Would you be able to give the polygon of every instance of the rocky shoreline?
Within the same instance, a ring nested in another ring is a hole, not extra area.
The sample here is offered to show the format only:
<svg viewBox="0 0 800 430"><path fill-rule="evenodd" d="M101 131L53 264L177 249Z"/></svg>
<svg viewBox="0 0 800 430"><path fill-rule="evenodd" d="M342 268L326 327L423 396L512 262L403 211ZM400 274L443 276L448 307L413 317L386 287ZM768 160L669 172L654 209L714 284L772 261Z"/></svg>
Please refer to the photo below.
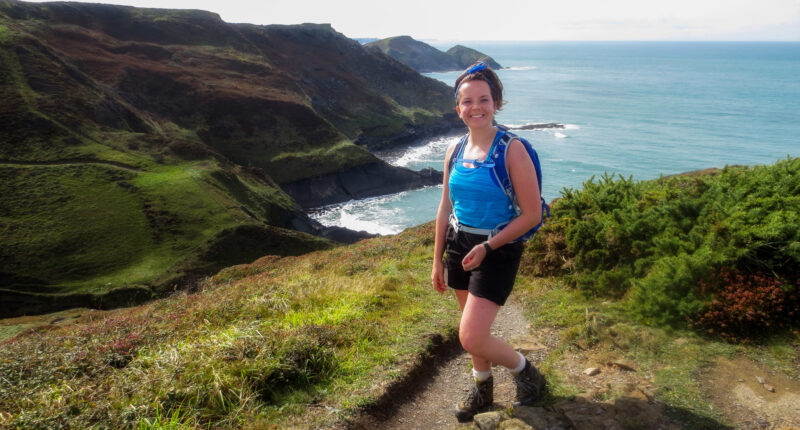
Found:
<svg viewBox="0 0 800 430"><path fill-rule="evenodd" d="M283 190L292 197L303 209L310 209L356 199L361 199L410 190L441 183L442 179L442 172L430 168L417 172L401 167L396 167L382 161L345 169L336 172L282 185Z"/></svg>

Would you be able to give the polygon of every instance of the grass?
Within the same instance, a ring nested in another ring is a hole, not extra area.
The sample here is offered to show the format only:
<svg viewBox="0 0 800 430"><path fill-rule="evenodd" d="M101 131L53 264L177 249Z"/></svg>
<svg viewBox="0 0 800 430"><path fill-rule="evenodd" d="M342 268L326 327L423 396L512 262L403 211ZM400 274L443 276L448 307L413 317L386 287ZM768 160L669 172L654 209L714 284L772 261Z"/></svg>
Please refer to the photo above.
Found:
<svg viewBox="0 0 800 430"><path fill-rule="evenodd" d="M97 164L86 164L39 166L0 165L2 200L9 209L3 216L2 246L10 251L5 257L4 269L20 277L37 280L50 293L102 292L123 285L148 285L168 272L176 273L187 268L221 231L254 221L281 225L280 208L291 208L291 200L276 188L253 177L238 176L209 161L198 161L162 165L150 164L147 170L133 171Z"/></svg>
<svg viewBox="0 0 800 430"><path fill-rule="evenodd" d="M57 328L7 342L0 351L0 376L5 383L0 390L0 410L11 414L10 425L23 427L104 425L115 427L163 428L169 426L231 428L273 425L311 427L328 424L352 414L381 394L380 388L402 376L428 350L432 333L452 337L457 317L457 305L430 289L428 279L432 226L424 226L396 236L296 257L267 257L249 265L234 266L209 279L200 293L172 297L145 306L114 312L112 317L69 327ZM395 256L401 253L410 257L399 263Z"/></svg>
<svg viewBox="0 0 800 430"><path fill-rule="evenodd" d="M4 343L0 351L0 407L12 427L86 427L97 426L155 428L324 427L347 419L379 398L383 389L423 360L435 335L453 339L459 313L451 297L437 295L428 284L433 227L430 223L393 236L294 257L267 256L251 264L228 267L204 282L196 294L179 294L144 306L111 312L108 316L69 326L40 329ZM796 335L774 337L766 344L731 344L682 330L643 326L627 313L624 299L590 297L557 277L536 278L522 273L514 290L535 329L553 329L562 339L541 366L549 379L550 393L547 404L582 393L563 366L583 347L596 357L611 357L631 362L675 420L687 428L724 424L724 419L713 406L701 382L703 371L719 357L756 356L775 370L796 367L800 342ZM605 400L624 394L624 387L612 387Z"/></svg>
<svg viewBox="0 0 800 430"><path fill-rule="evenodd" d="M307 177L310 170L316 175L321 175L338 171L347 168L378 161L369 151L356 145L349 141L343 140L331 146L314 148L303 151L287 151L274 156L269 162L278 172L273 175L278 182L290 182Z"/></svg>

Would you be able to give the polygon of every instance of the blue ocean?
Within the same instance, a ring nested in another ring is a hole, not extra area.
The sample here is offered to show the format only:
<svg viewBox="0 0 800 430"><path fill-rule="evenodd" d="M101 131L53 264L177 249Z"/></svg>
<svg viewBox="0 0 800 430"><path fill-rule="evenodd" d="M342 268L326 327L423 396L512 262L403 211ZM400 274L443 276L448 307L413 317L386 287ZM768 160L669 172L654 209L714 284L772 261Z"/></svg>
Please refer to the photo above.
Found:
<svg viewBox="0 0 800 430"><path fill-rule="evenodd" d="M547 201L559 196L563 188L580 188L589 178L611 172L644 180L687 171L730 165L770 164L782 158L800 156L800 43L746 42L468 42L461 43L490 55L505 68L497 71L504 85L506 104L496 117L498 123L513 126L556 122L565 128L516 132L530 140L539 154L543 171L543 194ZM440 186L330 206L310 214L324 224L389 235L434 219L441 192ZM445 148L459 137L442 135L406 149L377 154L391 163L417 170L428 166L441 170ZM460 71L425 74L451 85ZM456 43L431 44L445 51Z"/></svg>

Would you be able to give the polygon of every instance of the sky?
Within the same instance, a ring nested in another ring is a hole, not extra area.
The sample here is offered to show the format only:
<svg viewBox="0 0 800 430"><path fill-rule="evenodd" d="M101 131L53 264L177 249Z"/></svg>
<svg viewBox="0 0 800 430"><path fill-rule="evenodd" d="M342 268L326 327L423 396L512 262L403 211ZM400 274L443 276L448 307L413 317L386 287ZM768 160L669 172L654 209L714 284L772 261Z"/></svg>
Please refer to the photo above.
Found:
<svg viewBox="0 0 800 430"><path fill-rule="evenodd" d="M222 1L200 0L107 0L100 3L162 8L199 9L217 12L225 22L236 23L269 24L328 23L336 30L351 38L381 38L403 35L427 41L576 40L769 41L800 41L800 0L497 0L462 0L458 1L422 0L385 1L369 0L273 0L261 1L229 0Z"/></svg>

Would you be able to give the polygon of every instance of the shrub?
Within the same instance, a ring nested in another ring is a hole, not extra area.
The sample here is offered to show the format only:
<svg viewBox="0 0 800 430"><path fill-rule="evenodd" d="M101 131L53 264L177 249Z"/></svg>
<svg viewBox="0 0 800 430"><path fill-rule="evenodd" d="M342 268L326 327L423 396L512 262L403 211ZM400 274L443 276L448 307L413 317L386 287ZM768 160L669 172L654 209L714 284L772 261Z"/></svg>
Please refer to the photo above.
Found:
<svg viewBox="0 0 800 430"><path fill-rule="evenodd" d="M703 305L701 299L694 293L693 288L710 270L707 250L694 254L682 254L677 256L660 259L646 277L636 281L635 286L631 293L630 310L642 322L659 326L672 325L684 321L687 317L699 311Z"/></svg>
<svg viewBox="0 0 800 430"><path fill-rule="evenodd" d="M778 328L785 328L797 323L797 318L800 314L800 303L797 284L785 287L783 282L774 276L761 273L748 274L727 268L715 272L707 279L699 283L697 290L699 294L707 294L713 292L713 298L707 306L690 319L691 325L711 333L717 333L728 339L739 339L769 333Z"/></svg>
<svg viewBox="0 0 800 430"><path fill-rule="evenodd" d="M607 174L588 180L580 190L566 189L552 209L553 217L533 241L526 254L526 269L537 275L553 276L564 275L585 293L599 296L629 297L630 310L642 320L655 324L680 324L705 309L713 296L696 295L695 287L716 268L727 267L747 273L769 273L778 278L789 279L800 265L800 158L788 158L769 166L733 167L698 176L682 175L643 181Z"/></svg>
<svg viewBox="0 0 800 430"><path fill-rule="evenodd" d="M525 275L542 276L555 276L569 274L574 270L574 258L566 242L565 231L565 220L567 224L570 219L563 219L556 220L547 220L525 249L520 266L520 273Z"/></svg>

